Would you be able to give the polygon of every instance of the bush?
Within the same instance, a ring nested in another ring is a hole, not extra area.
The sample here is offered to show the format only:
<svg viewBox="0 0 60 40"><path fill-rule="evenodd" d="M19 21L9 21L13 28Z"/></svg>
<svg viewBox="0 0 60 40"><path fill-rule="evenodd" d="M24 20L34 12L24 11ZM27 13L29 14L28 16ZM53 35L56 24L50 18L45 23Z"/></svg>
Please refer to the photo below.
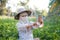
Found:
<svg viewBox="0 0 60 40"><path fill-rule="evenodd" d="M0 19L0 40L16 40L18 36L18 34L15 24L16 24L16 20L10 19Z"/></svg>
<svg viewBox="0 0 60 40"><path fill-rule="evenodd" d="M33 30L34 39L36 37L38 37L42 40L60 40L60 19L58 18L60 18L59 16L56 20L52 19L48 20L50 19L48 19L44 21L44 27L36 29ZM0 40L17 40L18 38L18 32L16 28L16 24L17 20L11 19L0 19Z"/></svg>

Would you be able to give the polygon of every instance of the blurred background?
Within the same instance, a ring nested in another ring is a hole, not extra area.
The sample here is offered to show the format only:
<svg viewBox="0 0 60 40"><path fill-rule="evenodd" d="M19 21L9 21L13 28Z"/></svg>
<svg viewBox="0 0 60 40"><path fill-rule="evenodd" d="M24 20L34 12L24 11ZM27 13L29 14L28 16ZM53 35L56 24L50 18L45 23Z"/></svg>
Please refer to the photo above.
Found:
<svg viewBox="0 0 60 40"><path fill-rule="evenodd" d="M16 21L14 18L15 14L16 16L17 10L18 8L23 6L24 7L27 9L34 11L33 12L31 15L31 16L30 20L35 21L35 19L38 15L42 15L44 22L44 27L36 29L33 30L34 39L35 38L37 37L41 39L39 40L60 40L60 0L0 0L0 40L18 40L18 32L16 28L17 19Z"/></svg>

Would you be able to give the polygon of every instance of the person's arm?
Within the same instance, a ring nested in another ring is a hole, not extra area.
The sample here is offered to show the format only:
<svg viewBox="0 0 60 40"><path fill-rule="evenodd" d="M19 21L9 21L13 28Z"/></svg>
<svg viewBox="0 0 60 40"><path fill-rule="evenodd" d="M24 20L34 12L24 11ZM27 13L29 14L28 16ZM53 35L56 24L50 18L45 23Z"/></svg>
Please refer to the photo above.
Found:
<svg viewBox="0 0 60 40"><path fill-rule="evenodd" d="M38 22L34 23L33 22L32 28L35 29L43 27L43 23L41 24Z"/></svg>
<svg viewBox="0 0 60 40"><path fill-rule="evenodd" d="M38 22L37 23L38 27L43 27L44 25L43 21L42 24Z"/></svg>
<svg viewBox="0 0 60 40"><path fill-rule="evenodd" d="M22 24L18 23L16 24L18 31L22 30L20 31L24 31L25 27L27 30L31 28L31 25L26 24Z"/></svg>
<svg viewBox="0 0 60 40"><path fill-rule="evenodd" d="M43 22L42 16L39 16L38 19L38 24L40 24L39 27L43 27L44 23Z"/></svg>
<svg viewBox="0 0 60 40"><path fill-rule="evenodd" d="M44 23L43 24L43 20L41 16L39 16L38 19L38 21L34 23L33 24L33 28L43 27Z"/></svg>

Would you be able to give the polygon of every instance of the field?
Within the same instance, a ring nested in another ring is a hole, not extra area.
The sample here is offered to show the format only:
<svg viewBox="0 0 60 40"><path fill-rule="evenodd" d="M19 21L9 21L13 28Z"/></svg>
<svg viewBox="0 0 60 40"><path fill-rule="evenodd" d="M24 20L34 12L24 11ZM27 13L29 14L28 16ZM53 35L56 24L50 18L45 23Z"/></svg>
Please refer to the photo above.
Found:
<svg viewBox="0 0 60 40"><path fill-rule="evenodd" d="M38 37L42 40L60 40L60 17L57 17L54 21L53 17L52 19L48 19L44 20L44 27L36 29L33 30L33 32L34 38ZM8 18L3 19L2 17L0 20L0 40L18 40L18 32L16 28L16 24L17 20L12 19ZM33 20L34 22L34 19L30 19Z"/></svg>

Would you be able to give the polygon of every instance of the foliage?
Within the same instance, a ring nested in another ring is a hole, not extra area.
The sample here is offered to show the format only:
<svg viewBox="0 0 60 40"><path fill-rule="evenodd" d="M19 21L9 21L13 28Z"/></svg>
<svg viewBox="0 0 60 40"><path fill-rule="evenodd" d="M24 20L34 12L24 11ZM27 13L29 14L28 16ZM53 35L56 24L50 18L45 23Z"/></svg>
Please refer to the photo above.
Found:
<svg viewBox="0 0 60 40"><path fill-rule="evenodd" d="M0 15L3 15L4 8L6 5L6 1L8 0L0 0L0 4L1 2L0 7Z"/></svg>
<svg viewBox="0 0 60 40"><path fill-rule="evenodd" d="M57 4L60 4L60 0L55 0L59 3Z"/></svg>
<svg viewBox="0 0 60 40"><path fill-rule="evenodd" d="M44 27L36 29L33 30L34 39L35 37L39 37L41 40L60 40L60 17L59 16L55 16L55 17L48 18L46 20L44 20ZM18 39L18 32L16 28L16 22L18 21L13 19L0 19L0 40L17 40ZM32 20L35 21L35 19ZM56 18L55 18L56 17Z"/></svg>
<svg viewBox="0 0 60 40"><path fill-rule="evenodd" d="M5 19L0 19L0 40L16 40L18 36L18 35L15 24L16 24L15 20Z"/></svg>

